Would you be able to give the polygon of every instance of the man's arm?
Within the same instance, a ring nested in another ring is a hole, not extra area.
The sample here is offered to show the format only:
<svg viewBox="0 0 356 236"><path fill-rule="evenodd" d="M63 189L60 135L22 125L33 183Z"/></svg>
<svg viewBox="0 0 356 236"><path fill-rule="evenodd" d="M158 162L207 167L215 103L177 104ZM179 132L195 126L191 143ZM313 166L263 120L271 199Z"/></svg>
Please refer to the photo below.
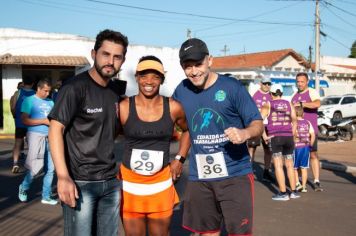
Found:
<svg viewBox="0 0 356 236"><path fill-rule="evenodd" d="M21 114L21 118L23 123L28 126L45 125L49 126L49 120L47 118L39 119L34 119L30 118L29 114L28 114L24 112L22 113Z"/></svg>
<svg viewBox="0 0 356 236"><path fill-rule="evenodd" d="M309 88L309 93L311 100L311 102L307 102L297 103L293 105L296 106L303 106L305 108L314 109L318 109L321 105L320 101L320 97L316 90Z"/></svg>
<svg viewBox="0 0 356 236"><path fill-rule="evenodd" d="M319 98L318 100L316 100L309 102L295 103L294 106L302 106L303 108L316 109L320 107L321 105Z"/></svg>
<svg viewBox="0 0 356 236"><path fill-rule="evenodd" d="M229 139L233 144L239 144L243 143L247 140L252 138L259 137L262 135L264 128L262 120L253 120L247 128L243 129L239 129L235 127L231 127L225 130L225 133Z"/></svg>
<svg viewBox="0 0 356 236"><path fill-rule="evenodd" d="M65 160L64 143L63 135L64 129L64 125L59 122L55 120L51 120L49 130L49 140L51 153L57 176L58 181L57 186L58 195L61 201L71 207L76 207L76 201L79 197L78 192L76 186L74 182L70 176L68 170Z"/></svg>

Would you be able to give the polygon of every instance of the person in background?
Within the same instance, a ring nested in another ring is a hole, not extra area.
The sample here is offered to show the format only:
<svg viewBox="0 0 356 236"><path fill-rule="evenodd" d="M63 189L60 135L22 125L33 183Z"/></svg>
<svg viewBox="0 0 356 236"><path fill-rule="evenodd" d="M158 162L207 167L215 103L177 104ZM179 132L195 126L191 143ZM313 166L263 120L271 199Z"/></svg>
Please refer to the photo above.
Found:
<svg viewBox="0 0 356 236"><path fill-rule="evenodd" d="M271 200L284 201L301 197L296 190L296 186L293 165L294 139L296 132L296 127L297 121L294 107L289 101L282 99L283 87L279 84L273 84L270 90L272 98L272 100L263 106L261 112L263 118L267 118L268 122L266 129L267 133L264 133L263 137L266 142L271 142L272 155L276 178L278 183L279 193L273 196ZM286 169L291 191L290 195L287 193L285 180L285 176L283 168L283 160L285 163Z"/></svg>
<svg viewBox="0 0 356 236"><path fill-rule="evenodd" d="M25 202L29 199L27 193L35 176L40 172L43 167L45 174L43 178L42 195L41 204L57 205L57 200L52 198L52 183L54 175L54 168L49 149L48 142L48 131L49 121L47 117L53 106L53 101L48 98L51 90L51 85L49 81L45 79L38 80L36 94L28 97L23 102L21 108L21 114L23 123L28 127L27 133L28 153L25 164L27 171L23 181L19 186L19 190L18 197L21 202Z"/></svg>
<svg viewBox="0 0 356 236"><path fill-rule="evenodd" d="M303 108L300 106L295 107L297 119L297 133L295 141L294 160L294 164L296 184L296 190L303 192L307 192L306 184L308 175L307 176L307 171L309 167L310 152L310 148L311 148L315 140L315 136L313 127L310 122L303 118L304 115ZM302 171L301 172L302 184L300 184L298 170Z"/></svg>
<svg viewBox="0 0 356 236"><path fill-rule="evenodd" d="M32 88L34 83L32 78L26 75L23 79L23 88L20 88L18 93L10 99L11 103L10 107L15 121L15 141L13 149L13 160L12 173L18 173L20 168L19 163L19 158L22 150L24 146L24 140L26 135L27 129L26 125L22 123L21 114L21 107L23 102L25 98L31 96L35 94L35 92Z"/></svg>
<svg viewBox="0 0 356 236"><path fill-rule="evenodd" d="M296 83L298 90L292 97L292 104L295 106L299 106L303 107L304 113L304 119L308 120L312 124L314 131L316 137L318 133L317 116L317 111L320 106L320 97L316 90L308 87L309 78L307 73L301 72L296 75ZM324 191L320 183L320 163L318 155L318 145L317 138L315 138L312 148L310 150L310 163L312 168L312 172L314 176L313 186L315 191Z"/></svg>
<svg viewBox="0 0 356 236"><path fill-rule="evenodd" d="M62 85L62 80L60 79L58 79L55 84L53 88L51 96L53 101L55 102L57 99L58 94L59 90Z"/></svg>
<svg viewBox="0 0 356 236"><path fill-rule="evenodd" d="M117 236L118 232L120 197L120 182L116 179L117 169L117 161L114 154L114 142L119 130L118 113L120 98L114 87L111 80L119 71L125 60L128 44L128 38L119 32L110 30L103 30L98 34L91 54L94 64L92 68L76 76L68 83L62 86L53 109L49 115L50 123L49 138L52 155L58 179L57 186L58 195L62 203L64 222L64 236L84 235Z"/></svg>
<svg viewBox="0 0 356 236"><path fill-rule="evenodd" d="M180 63L187 78L180 83L175 90L173 97L181 103L186 114L191 143L191 148L189 162L189 178L186 188L184 199L183 227L192 232L207 236L220 235L223 220L228 235L252 235L253 216L254 180L250 158L246 143L248 139L260 137L263 131L263 124L261 116L254 101L240 81L233 78L215 73L210 70L213 60L205 43L201 39L193 38L182 43L179 53Z"/></svg>
<svg viewBox="0 0 356 236"><path fill-rule="evenodd" d="M13 118L15 118L15 113L16 103L19 96L20 90L24 88L24 84L22 80L21 82L18 82L17 89L11 97L10 100L10 110L12 114Z"/></svg>
<svg viewBox="0 0 356 236"><path fill-rule="evenodd" d="M127 98L120 103L120 120L123 127L124 141L124 151L123 160L120 168L123 185L122 212L125 235L146 235L146 227L150 236L168 236L171 219L174 205L179 202L179 198L174 187L173 182L178 180L182 172L182 167L189 149L190 144L184 112L182 106L171 98L165 97L159 94L160 85L164 83L165 73L161 60L154 56L144 56L139 60L135 76L138 87L138 95ZM170 162L169 158L171 141L175 124L183 131L177 156Z"/></svg>
<svg viewBox="0 0 356 236"><path fill-rule="evenodd" d="M262 179L264 181L272 182L274 181L272 176L271 175L269 170L271 166L271 152L270 148L267 143L265 143L262 137L256 137L258 138L248 140L247 142L249 153L251 157L251 161L253 164L255 155L256 149L262 142L262 145L264 153L264 169ZM272 100L272 98L270 94L271 83L271 79L268 77L263 77L261 80L260 85L260 89L256 91L252 97L256 104L259 110L260 112L262 107L265 103L266 103Z"/></svg>

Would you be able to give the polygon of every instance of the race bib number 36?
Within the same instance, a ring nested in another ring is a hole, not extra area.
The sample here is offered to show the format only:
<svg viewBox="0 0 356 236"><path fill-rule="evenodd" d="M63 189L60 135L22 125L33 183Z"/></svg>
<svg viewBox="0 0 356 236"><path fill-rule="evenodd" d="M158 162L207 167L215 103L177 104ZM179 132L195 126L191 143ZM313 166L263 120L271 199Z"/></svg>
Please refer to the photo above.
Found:
<svg viewBox="0 0 356 236"><path fill-rule="evenodd" d="M198 174L198 178L201 179L207 179L218 178L228 176L228 174L225 161L224 156L222 152L218 152L220 153L206 154L196 154L196 159Z"/></svg>
<svg viewBox="0 0 356 236"><path fill-rule="evenodd" d="M143 175L152 175L156 173L162 169L163 163L163 158L164 152L162 151L147 150L137 149L133 149L132 151L130 164L131 170L135 172L136 173Z"/></svg>

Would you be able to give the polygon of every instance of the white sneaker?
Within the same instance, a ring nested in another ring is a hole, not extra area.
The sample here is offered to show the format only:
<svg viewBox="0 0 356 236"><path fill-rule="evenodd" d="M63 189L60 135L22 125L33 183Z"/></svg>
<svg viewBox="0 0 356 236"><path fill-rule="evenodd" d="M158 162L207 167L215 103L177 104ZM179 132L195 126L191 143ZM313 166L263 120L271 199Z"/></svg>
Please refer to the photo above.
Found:
<svg viewBox="0 0 356 236"><path fill-rule="evenodd" d="M42 199L41 202L43 204L51 205L55 205L59 202L57 200L50 198L46 199Z"/></svg>
<svg viewBox="0 0 356 236"><path fill-rule="evenodd" d="M290 194L290 198L292 199L296 199L301 197L298 192L293 192Z"/></svg>

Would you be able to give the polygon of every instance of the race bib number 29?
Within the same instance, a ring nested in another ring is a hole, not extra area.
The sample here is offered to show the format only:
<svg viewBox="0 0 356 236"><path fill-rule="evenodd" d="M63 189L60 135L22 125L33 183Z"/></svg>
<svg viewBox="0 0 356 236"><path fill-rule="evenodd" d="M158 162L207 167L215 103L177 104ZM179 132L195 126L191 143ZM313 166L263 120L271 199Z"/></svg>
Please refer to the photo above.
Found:
<svg viewBox="0 0 356 236"><path fill-rule="evenodd" d="M163 156L164 152L162 151L147 150L137 149L133 149L132 152L130 166L132 171L142 175L152 175L156 173L162 169L163 163Z"/></svg>
<svg viewBox="0 0 356 236"><path fill-rule="evenodd" d="M228 176L227 168L226 165L223 153L219 152L220 153L206 154L196 154L196 159L198 174L198 178L201 179L207 179L218 178Z"/></svg>

